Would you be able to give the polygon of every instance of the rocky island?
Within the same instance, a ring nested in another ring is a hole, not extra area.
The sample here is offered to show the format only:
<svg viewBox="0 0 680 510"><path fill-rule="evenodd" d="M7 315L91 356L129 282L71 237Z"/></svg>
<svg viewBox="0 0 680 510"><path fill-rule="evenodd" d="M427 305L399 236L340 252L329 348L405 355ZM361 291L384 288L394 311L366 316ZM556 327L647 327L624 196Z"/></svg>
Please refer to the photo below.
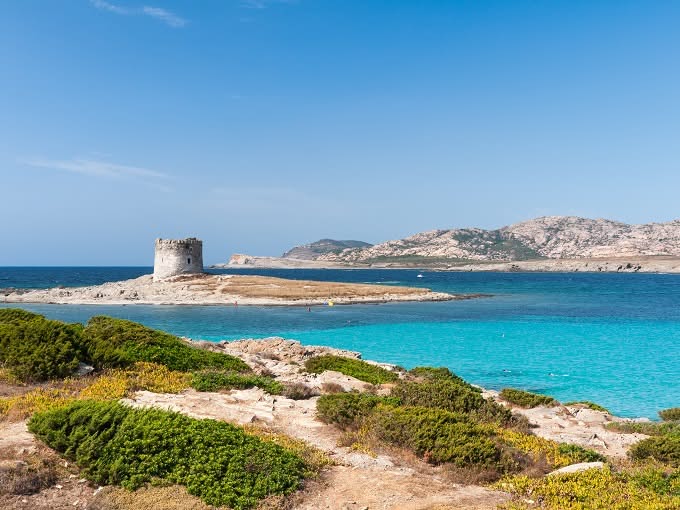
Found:
<svg viewBox="0 0 680 510"><path fill-rule="evenodd" d="M4 295L0 295L0 302L11 303L96 304L217 305L258 305L262 306L285 305L310 306L332 304L380 303L408 301L443 301L468 298L473 296L442 293L423 288L381 285L296 280L259 276L196 274L186 274L155 280L151 274L134 279L117 282L111 282L96 286L23 291L14 289L6 291Z"/></svg>
<svg viewBox="0 0 680 510"><path fill-rule="evenodd" d="M0 293L0 303L35 303L88 305L95 304L124 305L129 304L183 305L297 305L302 306L409 301L443 301L476 297L472 295L454 295L413 287L298 280L259 276L207 274L203 272L202 240L194 238L181 239L157 239L155 243L154 273L125 281L108 282L101 285L71 288L58 288L34 290L6 289Z"/></svg>
<svg viewBox="0 0 680 510"><path fill-rule="evenodd" d="M680 272L680 219L664 223L633 225L605 219L592 219L569 216L552 216L538 218L492 230L476 228L441 229L418 233L402 239L388 241L374 245L352 241L353 245L345 246L346 241L323 240L291 249L280 257L257 257L245 255L233 255L227 264L216 266L293 267L419 268L461 271L520 271L595 272Z"/></svg>

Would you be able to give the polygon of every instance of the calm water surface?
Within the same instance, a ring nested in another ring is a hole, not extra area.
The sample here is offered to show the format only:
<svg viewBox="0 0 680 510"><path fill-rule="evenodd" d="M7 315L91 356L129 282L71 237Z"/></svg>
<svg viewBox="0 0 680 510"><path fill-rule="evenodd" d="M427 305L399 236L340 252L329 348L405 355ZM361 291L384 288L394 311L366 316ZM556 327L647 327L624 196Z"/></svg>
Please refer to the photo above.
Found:
<svg viewBox="0 0 680 510"><path fill-rule="evenodd" d="M550 394L563 401L586 399L596 401L619 415L655 417L658 409L680 405L680 275L553 273L464 273L422 272L407 270L248 270L213 270L217 273L259 274L292 278L421 286L452 293L487 293L493 297L453 302L313 307L311 312L299 307L250 307L25 305L26 308L60 320L86 322L92 315L105 314L132 320L177 334L201 339L216 340L279 335L309 344L326 345L361 351L366 358L396 363L409 368L419 365L444 365L472 382L494 389L510 386ZM151 268L0 268L0 287L44 287L89 285L135 277L151 272Z"/></svg>

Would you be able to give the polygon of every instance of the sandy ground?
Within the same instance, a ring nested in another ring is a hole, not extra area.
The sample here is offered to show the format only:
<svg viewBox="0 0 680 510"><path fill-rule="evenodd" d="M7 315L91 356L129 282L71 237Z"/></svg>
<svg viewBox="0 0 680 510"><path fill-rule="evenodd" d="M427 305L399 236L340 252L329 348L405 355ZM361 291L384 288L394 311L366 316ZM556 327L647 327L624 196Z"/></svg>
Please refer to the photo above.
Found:
<svg viewBox="0 0 680 510"><path fill-rule="evenodd" d="M327 510L392 509L417 510L492 509L509 499L507 494L478 486L455 484L445 468L432 466L402 452L381 452L369 454L343 446L342 432L316 419L316 396L306 400L295 400L268 394L258 388L217 393L201 392L189 389L179 394L160 394L141 390L123 402L135 407L152 406L176 411L198 418L209 418L267 429L301 439L326 453L335 462L292 500L292 508L299 510ZM0 508L49 509L84 508L104 510L138 510L146 508L209 508L180 488L151 489L129 493L113 488L101 489L84 481L74 466L64 466L71 470L62 473L55 485L29 496L0 496ZM336 372L309 374L300 370L300 365L310 357L325 353L359 357L359 353L322 347L313 347L280 338L216 343L195 342L198 346L239 356L258 373L271 373L281 381L302 383L321 392L327 383L339 384L345 390L365 390L366 383ZM534 432L539 436L589 447L614 458L624 458L628 446L646 436L635 434L622 434L606 430L603 424L619 418L577 406L558 406L553 408L517 409L536 425ZM27 431L25 422L9 423L0 423L0 451L7 457L20 459L45 449ZM483 392L489 398L498 398L496 392ZM380 364L388 368L397 369L390 365Z"/></svg>
<svg viewBox="0 0 680 510"><path fill-rule="evenodd" d="M154 282L150 274L134 279L95 286L74 288L58 288L32 291L8 290L0 298L0 302L11 303L103 304L229 305L294 305L307 306L324 305L330 301L335 304L378 303L405 301L440 301L469 298L477 296L458 296L434 292L428 289L408 287L295 280L258 276L197 274L177 276L160 282Z"/></svg>

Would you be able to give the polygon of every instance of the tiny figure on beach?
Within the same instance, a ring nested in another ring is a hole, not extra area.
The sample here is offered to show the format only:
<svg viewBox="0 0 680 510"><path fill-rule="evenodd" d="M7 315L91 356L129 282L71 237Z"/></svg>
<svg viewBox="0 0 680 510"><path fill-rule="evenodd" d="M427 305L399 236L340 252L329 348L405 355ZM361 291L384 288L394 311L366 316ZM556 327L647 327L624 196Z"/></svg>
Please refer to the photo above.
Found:
<svg viewBox="0 0 680 510"><path fill-rule="evenodd" d="M236 301L234 301L234 305L235 307L238 306L238 302Z"/></svg>

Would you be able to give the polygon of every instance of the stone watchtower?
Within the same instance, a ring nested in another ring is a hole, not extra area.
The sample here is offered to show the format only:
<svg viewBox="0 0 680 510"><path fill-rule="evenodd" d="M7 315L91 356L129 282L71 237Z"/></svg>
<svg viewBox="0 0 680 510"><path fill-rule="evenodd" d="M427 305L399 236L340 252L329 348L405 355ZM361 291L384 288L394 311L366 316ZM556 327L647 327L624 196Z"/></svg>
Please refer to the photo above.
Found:
<svg viewBox="0 0 680 510"><path fill-rule="evenodd" d="M203 273L202 241L196 238L190 238L178 240L170 239L159 239L155 240L155 254L153 279L156 281L182 274L195 273Z"/></svg>

